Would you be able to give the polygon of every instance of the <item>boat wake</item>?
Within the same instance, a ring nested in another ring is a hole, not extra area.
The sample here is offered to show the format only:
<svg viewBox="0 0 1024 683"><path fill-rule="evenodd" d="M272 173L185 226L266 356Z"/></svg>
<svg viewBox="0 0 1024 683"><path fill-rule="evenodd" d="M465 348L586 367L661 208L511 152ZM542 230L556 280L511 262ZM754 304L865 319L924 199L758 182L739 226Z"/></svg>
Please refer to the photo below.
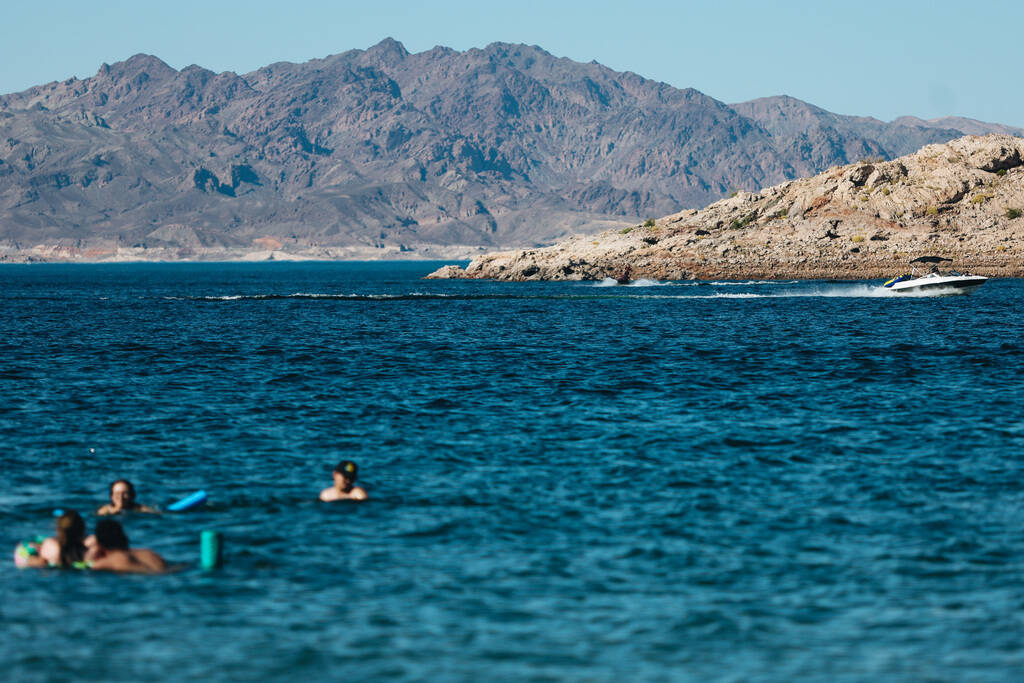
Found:
<svg viewBox="0 0 1024 683"><path fill-rule="evenodd" d="M412 292L395 294L332 294L310 293L274 294L214 295L185 297L165 296L166 300L210 302L259 301L295 300L361 301L421 300L471 299L522 298L514 295L507 296L497 295L456 295L440 293L428 293Z"/></svg>
<svg viewBox="0 0 1024 683"><path fill-rule="evenodd" d="M588 286L595 287L651 287L672 286L680 283L665 282L643 278L633 280L627 283L621 284L614 278L607 277Z"/></svg>
<svg viewBox="0 0 1024 683"><path fill-rule="evenodd" d="M767 285L788 285L799 284L798 280L782 281L760 280L751 280L747 281L713 281L705 283L701 282L696 284L704 284L714 286L744 286Z"/></svg>
<svg viewBox="0 0 1024 683"><path fill-rule="evenodd" d="M800 284L798 280L784 281L754 280L742 281L661 281L643 278L637 279L625 284L620 284L615 278L607 277L599 281L587 284L587 286L596 287L709 287L757 286L766 285L771 286Z"/></svg>
<svg viewBox="0 0 1024 683"><path fill-rule="evenodd" d="M352 302L503 300L534 300L671 299L859 298L930 298L963 293L953 288L897 293L880 286L864 283L834 284L802 284L796 281L698 282L662 282L650 280L639 280L621 286L613 279L609 278L586 287L617 287L615 292L587 294L551 291L533 292L459 292L347 293L236 294L180 297L166 295L165 300L223 303L229 302L298 300ZM642 290L668 287L699 287L702 291L671 293L664 291L656 293ZM734 291L739 285L754 291Z"/></svg>

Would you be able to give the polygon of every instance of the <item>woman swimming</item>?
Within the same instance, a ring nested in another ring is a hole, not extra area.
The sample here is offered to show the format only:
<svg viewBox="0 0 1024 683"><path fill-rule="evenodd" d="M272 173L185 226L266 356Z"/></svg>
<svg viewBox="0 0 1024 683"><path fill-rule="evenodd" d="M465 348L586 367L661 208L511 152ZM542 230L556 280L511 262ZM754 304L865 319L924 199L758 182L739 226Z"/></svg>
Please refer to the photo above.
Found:
<svg viewBox="0 0 1024 683"><path fill-rule="evenodd" d="M102 505L97 511L96 515L108 515L117 514L128 511L147 513L158 513L158 509L139 504L135 500L135 489L131 482L125 479L119 479L111 484L109 493L110 503Z"/></svg>
<svg viewBox="0 0 1024 683"><path fill-rule="evenodd" d="M26 550L21 566L38 567L86 568L85 524L78 512L72 510L64 513L56 519L56 535L45 539L40 543L23 544Z"/></svg>

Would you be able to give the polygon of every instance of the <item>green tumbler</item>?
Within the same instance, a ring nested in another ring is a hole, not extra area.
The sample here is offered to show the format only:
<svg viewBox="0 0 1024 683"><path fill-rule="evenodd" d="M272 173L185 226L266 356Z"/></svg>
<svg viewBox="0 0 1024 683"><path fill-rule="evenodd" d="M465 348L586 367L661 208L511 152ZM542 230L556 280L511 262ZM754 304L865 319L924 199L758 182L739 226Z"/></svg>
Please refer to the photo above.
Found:
<svg viewBox="0 0 1024 683"><path fill-rule="evenodd" d="M223 558L222 553L223 546L221 533L216 531L208 530L202 530L200 537L200 562L202 569L207 571L219 568L221 567Z"/></svg>

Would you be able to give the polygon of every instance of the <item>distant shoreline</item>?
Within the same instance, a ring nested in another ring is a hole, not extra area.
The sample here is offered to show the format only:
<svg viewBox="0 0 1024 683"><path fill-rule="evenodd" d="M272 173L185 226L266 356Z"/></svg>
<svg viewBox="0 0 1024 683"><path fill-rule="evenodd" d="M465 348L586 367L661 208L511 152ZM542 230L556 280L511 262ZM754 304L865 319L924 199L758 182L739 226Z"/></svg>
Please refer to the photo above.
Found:
<svg viewBox="0 0 1024 683"><path fill-rule="evenodd" d="M87 263L91 264L114 263L230 263L346 261L470 261L486 252L484 247L429 247L431 254L425 250L373 249L339 247L295 252L280 250L231 250L211 249L182 255L182 249L162 248L150 249L117 247L112 249L84 247L41 246L30 249L13 249L0 247L0 263Z"/></svg>
<svg viewBox="0 0 1024 683"><path fill-rule="evenodd" d="M299 264L366 263L402 263L451 264L452 259L437 257L428 258L387 258L371 259L359 258L337 259L294 258L286 259L220 259L216 258L204 259L180 259L92 260L87 259L47 260L34 259L26 260L0 260L0 266L27 266L72 265L92 266L101 265L186 265L219 264L224 265L235 264L239 265L278 264L292 263ZM472 259L466 258L459 261L466 264L470 263Z"/></svg>
<svg viewBox="0 0 1024 683"><path fill-rule="evenodd" d="M452 259L440 258L406 257L408 258L347 259L301 258L279 259L183 259L89 260L85 259L12 261L0 259L0 266L120 266L158 265L166 266L221 265L324 264L410 264L439 265L438 269L426 275L425 279L462 279L489 280L497 282L602 282L603 277L553 279L547 280L458 275L448 276L441 273L453 265ZM687 275L637 276L638 279L651 279L657 282L763 281L768 282L855 282L887 279L908 269L894 263L890 266L861 267L837 271L824 265L800 270L767 272L753 268L715 269ZM991 262L970 266L962 265L970 259L965 259L957 267L965 271L999 279L1010 278L1024 278L1024 264L995 263ZM458 268L463 269L471 263L471 259L462 259Z"/></svg>

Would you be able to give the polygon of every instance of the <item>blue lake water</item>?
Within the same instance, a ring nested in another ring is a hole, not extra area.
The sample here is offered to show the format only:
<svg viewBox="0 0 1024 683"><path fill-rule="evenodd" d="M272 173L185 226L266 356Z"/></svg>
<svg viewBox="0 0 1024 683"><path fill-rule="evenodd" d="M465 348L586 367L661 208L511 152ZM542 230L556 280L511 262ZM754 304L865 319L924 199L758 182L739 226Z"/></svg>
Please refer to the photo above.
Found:
<svg viewBox="0 0 1024 683"><path fill-rule="evenodd" d="M0 434L4 479L0 501L8 550L22 537L52 531L54 507L95 511L114 477L131 478L143 503L162 505L203 487L211 502L195 512L123 519L132 544L151 547L186 568L158 578L16 569L8 558L0 571L0 664L11 680L239 680L359 677L398 680L864 680L1020 680L1024 659L1024 280L993 280L969 297L907 298L874 295L876 283L674 283L618 288L585 283L510 283L421 280L437 263L0 266ZM355 459L370 502L322 504L314 499L341 458ZM200 530L217 529L225 536L226 564L218 573L197 568Z"/></svg>

